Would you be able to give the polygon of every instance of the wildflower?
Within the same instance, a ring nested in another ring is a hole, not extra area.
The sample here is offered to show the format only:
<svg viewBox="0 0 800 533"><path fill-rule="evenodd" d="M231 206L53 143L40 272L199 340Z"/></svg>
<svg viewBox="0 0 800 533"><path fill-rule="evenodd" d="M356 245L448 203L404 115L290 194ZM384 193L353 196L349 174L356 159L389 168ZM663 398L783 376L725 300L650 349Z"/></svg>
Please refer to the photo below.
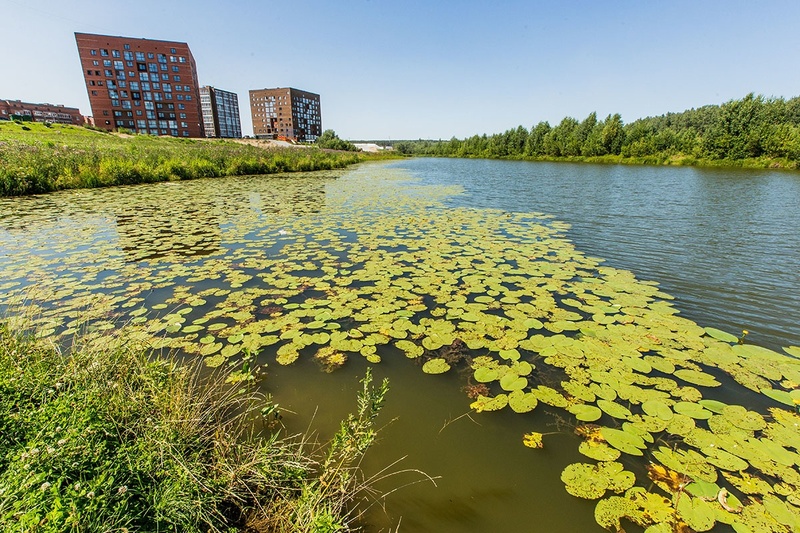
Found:
<svg viewBox="0 0 800 533"><path fill-rule="evenodd" d="M67 443L67 439L64 438L57 440L57 444L58 446L62 446Z"/></svg>
<svg viewBox="0 0 800 533"><path fill-rule="evenodd" d="M40 490L43 491L45 491L50 488L51 484L49 482L45 482L40 486Z"/></svg>
<svg viewBox="0 0 800 533"><path fill-rule="evenodd" d="M125 494L127 491L128 490L126 486L120 486L118 489L117 494L120 495Z"/></svg>
<svg viewBox="0 0 800 533"><path fill-rule="evenodd" d="M47 448L47 452L48 454L52 454L57 450L54 447L50 446L48 446Z"/></svg>
<svg viewBox="0 0 800 533"><path fill-rule="evenodd" d="M80 482L76 482L74 485L74 490L79 490L81 486L81 484Z"/></svg>
<svg viewBox="0 0 800 533"><path fill-rule="evenodd" d="M87 493L86 496L88 499L92 499L96 496L95 495L94 491L91 491Z"/></svg>

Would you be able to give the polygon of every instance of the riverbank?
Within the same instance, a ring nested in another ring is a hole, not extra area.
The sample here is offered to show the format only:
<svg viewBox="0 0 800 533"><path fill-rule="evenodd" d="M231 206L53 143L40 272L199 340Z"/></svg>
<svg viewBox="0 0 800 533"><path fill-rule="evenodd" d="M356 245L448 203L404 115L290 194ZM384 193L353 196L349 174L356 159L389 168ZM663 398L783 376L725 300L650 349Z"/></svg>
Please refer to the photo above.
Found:
<svg viewBox="0 0 800 533"><path fill-rule="evenodd" d="M186 365L171 357L154 357L124 334L79 340L76 349L64 356L49 342L21 336L4 325L0 326L0 530L38 531L44 533L72 530L90 531L279 532L350 531L355 518L351 505L364 487L352 468L375 439L372 423L382 404L388 384L372 387L369 374L362 381L358 411L342 424L339 433L328 447L315 446L305 437L286 438L280 431L277 405L248 385L256 376L242 368L210 374L199 365Z"/></svg>
<svg viewBox="0 0 800 533"><path fill-rule="evenodd" d="M322 150L312 146L302 148L253 145L229 140L182 139L136 135L130 136L72 126L54 124L2 122L0 126L0 196L14 196L49 192L65 189L87 188L235 175L270 174L289 172L339 169L377 157L368 154Z"/></svg>

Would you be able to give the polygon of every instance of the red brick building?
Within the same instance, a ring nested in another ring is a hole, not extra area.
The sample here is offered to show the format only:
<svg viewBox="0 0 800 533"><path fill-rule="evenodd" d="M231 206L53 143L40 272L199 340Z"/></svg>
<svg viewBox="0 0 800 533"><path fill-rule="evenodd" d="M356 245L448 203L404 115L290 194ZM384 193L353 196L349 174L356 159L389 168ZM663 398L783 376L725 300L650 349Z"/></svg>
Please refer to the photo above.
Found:
<svg viewBox="0 0 800 533"><path fill-rule="evenodd" d="M251 111L254 135L258 138L265 138L272 139L281 138L303 142L314 142L322 133L320 98L318 94L291 88L249 90Z"/></svg>
<svg viewBox="0 0 800 533"><path fill-rule="evenodd" d="M36 122L45 122L78 125L84 125L84 119L79 110L80 109L45 103L33 103L23 102L19 100L0 100L0 119L11 119L16 117L20 117L24 120L30 120Z"/></svg>
<svg viewBox="0 0 800 533"><path fill-rule="evenodd" d="M75 33L83 73L96 126L110 131L123 128L146 134L182 137L204 137L196 64L187 43L80 33Z"/></svg>

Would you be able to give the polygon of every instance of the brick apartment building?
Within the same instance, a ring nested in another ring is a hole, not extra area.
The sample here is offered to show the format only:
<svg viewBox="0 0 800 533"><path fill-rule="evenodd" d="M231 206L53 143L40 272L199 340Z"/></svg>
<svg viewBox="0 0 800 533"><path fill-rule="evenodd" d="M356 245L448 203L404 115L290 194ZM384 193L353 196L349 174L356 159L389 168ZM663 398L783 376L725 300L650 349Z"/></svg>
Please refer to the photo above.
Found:
<svg viewBox="0 0 800 533"><path fill-rule="evenodd" d="M305 142L313 142L322 134L320 95L292 88L249 90L254 135L258 138L273 139L277 138Z"/></svg>
<svg viewBox="0 0 800 533"><path fill-rule="evenodd" d="M242 134L238 100L238 94L209 86L204 86L199 89L205 133L206 137L225 138L241 138Z"/></svg>
<svg viewBox="0 0 800 533"><path fill-rule="evenodd" d="M80 109L45 103L33 103L23 102L19 100L0 100L0 119L11 119L16 117L37 122L45 122L78 125L84 125L84 119L79 110Z"/></svg>
<svg viewBox="0 0 800 533"><path fill-rule="evenodd" d="M177 137L204 137L204 132L196 64L187 43L80 33L75 32L75 36L95 125L111 131L122 128L153 135L169 135Z"/></svg>

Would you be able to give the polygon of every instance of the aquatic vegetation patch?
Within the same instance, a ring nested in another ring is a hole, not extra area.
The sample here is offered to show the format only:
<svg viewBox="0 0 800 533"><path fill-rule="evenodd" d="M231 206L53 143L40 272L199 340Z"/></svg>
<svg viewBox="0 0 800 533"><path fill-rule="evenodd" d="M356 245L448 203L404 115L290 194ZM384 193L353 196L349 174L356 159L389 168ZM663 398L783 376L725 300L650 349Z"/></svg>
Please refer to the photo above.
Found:
<svg viewBox="0 0 800 533"><path fill-rule="evenodd" d="M444 200L459 189L421 185L389 167L364 166L339 178L306 176L294 179L244 178L149 186L145 198L117 191L93 191L91 201L76 193L0 205L1 301L8 310L26 301L37 313L27 325L43 336L64 341L76 332L99 333L125 323L154 348L174 350L203 359L209 367L230 364L252 357L284 366L311 357L327 372L360 357L375 364L392 357L420 366L420 379L451 380L468 393L465 405L479 414L505 410L531 417L554 410L580 430L580 453L598 462L566 466L564 478L571 495L598 498L597 523L614 531L624 519L648 528L710 528L720 522L742 532L769 523L773 531L789 531L800 509L799 370L798 347L787 347L780 353L747 343L743 337L698 325L680 316L670 296L651 283L580 253L568 239L568 226L542 214L445 207ZM541 433L529 432L522 443L532 449L548 445ZM617 471L617 459L640 467ZM722 400L734 391L741 404Z"/></svg>

